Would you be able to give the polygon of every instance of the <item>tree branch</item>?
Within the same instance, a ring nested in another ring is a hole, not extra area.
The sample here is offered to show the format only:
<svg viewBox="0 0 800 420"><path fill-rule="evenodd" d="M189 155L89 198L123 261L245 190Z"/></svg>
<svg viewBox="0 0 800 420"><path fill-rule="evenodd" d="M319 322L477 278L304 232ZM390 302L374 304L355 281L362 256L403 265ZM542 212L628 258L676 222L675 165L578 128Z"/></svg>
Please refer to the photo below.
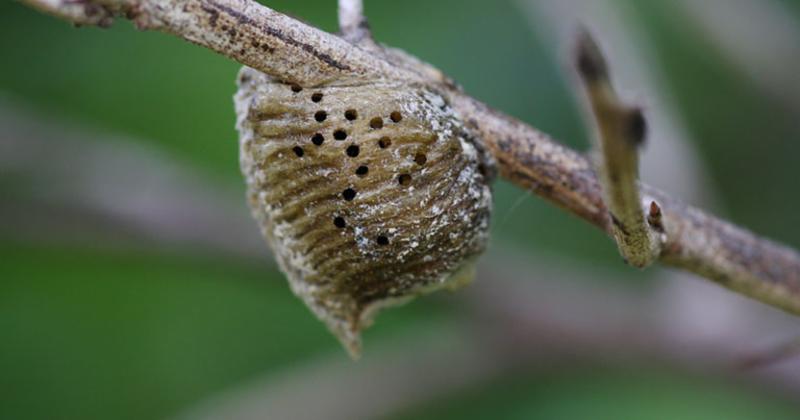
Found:
<svg viewBox="0 0 800 420"><path fill-rule="evenodd" d="M660 254L663 228L660 209L655 201L651 202L649 218L645 219L638 185L639 169L638 147L644 142L647 128L645 119L640 109L627 106L621 103L610 82L607 65L596 43L586 31L579 36L576 54L576 66L584 84L597 127L598 148L600 153L599 171L605 200L612 223L611 229L623 258L632 265L643 268L651 264Z"/></svg>
<svg viewBox="0 0 800 420"><path fill-rule="evenodd" d="M141 29L163 31L205 47L283 81L308 86L315 86L335 81L343 83L367 76L409 76L407 72L399 70L382 59L354 47L347 41L300 22L250 0L21 0L34 7L77 24L96 24L107 27L116 15L130 19Z"/></svg>
<svg viewBox="0 0 800 420"><path fill-rule="evenodd" d="M357 46L346 40L311 27L249 0L22 0L32 6L80 24L107 24L109 19L92 17L95 10L115 16L124 16L134 21L139 28L161 30L206 47L282 81L310 86L353 82L365 77L426 83L439 89L454 109L478 136L497 161L500 174L522 188L528 189L613 235L614 231L604 202L601 184L587 159L582 155L554 142L536 129L492 109L467 95L440 73L423 63L393 51L377 51ZM642 183L640 190L645 202L658 202L665 238L659 261L699 274L733 290L795 314L800 314L800 255L792 249L776 244L684 204ZM650 216L658 218L658 211Z"/></svg>

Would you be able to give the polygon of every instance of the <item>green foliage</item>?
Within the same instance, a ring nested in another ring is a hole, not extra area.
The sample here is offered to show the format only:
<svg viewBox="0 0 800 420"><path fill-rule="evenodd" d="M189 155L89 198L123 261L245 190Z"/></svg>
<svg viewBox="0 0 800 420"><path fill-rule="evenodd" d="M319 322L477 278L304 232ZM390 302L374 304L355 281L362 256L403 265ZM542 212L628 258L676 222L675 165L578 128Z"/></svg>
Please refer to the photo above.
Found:
<svg viewBox="0 0 800 420"><path fill-rule="evenodd" d="M753 391L714 381L685 377L651 368L645 373L622 369L618 370L593 367L581 367L550 372L532 372L489 384L485 387L470 390L453 397L420 407L392 418L397 419L433 420L474 418L478 419L497 418L512 420L620 420L625 419L680 420L702 420L715 419L738 420L768 418L776 420L796 418L796 410L789 404L777 404Z"/></svg>

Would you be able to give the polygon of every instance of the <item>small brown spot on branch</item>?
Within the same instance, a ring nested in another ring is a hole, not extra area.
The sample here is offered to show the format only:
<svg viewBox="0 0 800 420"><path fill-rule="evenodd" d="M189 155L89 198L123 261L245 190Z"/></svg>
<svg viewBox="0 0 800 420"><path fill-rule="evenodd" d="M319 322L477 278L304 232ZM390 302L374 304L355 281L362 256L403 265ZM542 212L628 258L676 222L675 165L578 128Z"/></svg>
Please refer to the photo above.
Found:
<svg viewBox="0 0 800 420"><path fill-rule="evenodd" d="M212 28L216 28L219 16L219 12L216 10L210 7L203 5L201 7L204 11L208 13L209 17L209 24Z"/></svg>

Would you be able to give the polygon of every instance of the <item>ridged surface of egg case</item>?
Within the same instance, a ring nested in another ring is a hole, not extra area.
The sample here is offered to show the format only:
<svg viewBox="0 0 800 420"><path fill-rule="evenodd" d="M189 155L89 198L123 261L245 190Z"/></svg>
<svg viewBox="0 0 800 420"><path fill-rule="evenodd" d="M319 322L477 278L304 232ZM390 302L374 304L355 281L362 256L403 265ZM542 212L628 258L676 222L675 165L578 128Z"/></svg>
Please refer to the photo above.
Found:
<svg viewBox="0 0 800 420"><path fill-rule="evenodd" d="M491 201L490 179L491 162L475 144L469 132L440 95L427 87L379 82L348 86L303 87L281 83L246 67L239 75L239 89L235 98L240 138L241 166L247 184L249 205L282 270L286 273L292 289L331 330L354 356L360 349L359 331L369 324L375 310L435 290L459 285L471 279L475 257L483 251L487 243Z"/></svg>

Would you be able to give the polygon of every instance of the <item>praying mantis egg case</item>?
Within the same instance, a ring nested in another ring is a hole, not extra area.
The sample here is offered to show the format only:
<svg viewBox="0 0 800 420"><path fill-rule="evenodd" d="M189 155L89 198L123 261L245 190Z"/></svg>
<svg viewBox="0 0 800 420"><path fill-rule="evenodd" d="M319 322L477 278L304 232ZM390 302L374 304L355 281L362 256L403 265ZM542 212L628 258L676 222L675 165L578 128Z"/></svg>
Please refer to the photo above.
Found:
<svg viewBox="0 0 800 420"><path fill-rule="evenodd" d="M475 259L487 244L491 204L490 175L494 165L441 96L428 86L380 81L351 85L305 88L278 82L255 70L243 68L239 76L239 89L235 97L240 146L241 168L246 180L250 208L292 289L341 341L353 357L360 351L360 331L369 324L376 310L442 288L454 288L472 279Z"/></svg>

